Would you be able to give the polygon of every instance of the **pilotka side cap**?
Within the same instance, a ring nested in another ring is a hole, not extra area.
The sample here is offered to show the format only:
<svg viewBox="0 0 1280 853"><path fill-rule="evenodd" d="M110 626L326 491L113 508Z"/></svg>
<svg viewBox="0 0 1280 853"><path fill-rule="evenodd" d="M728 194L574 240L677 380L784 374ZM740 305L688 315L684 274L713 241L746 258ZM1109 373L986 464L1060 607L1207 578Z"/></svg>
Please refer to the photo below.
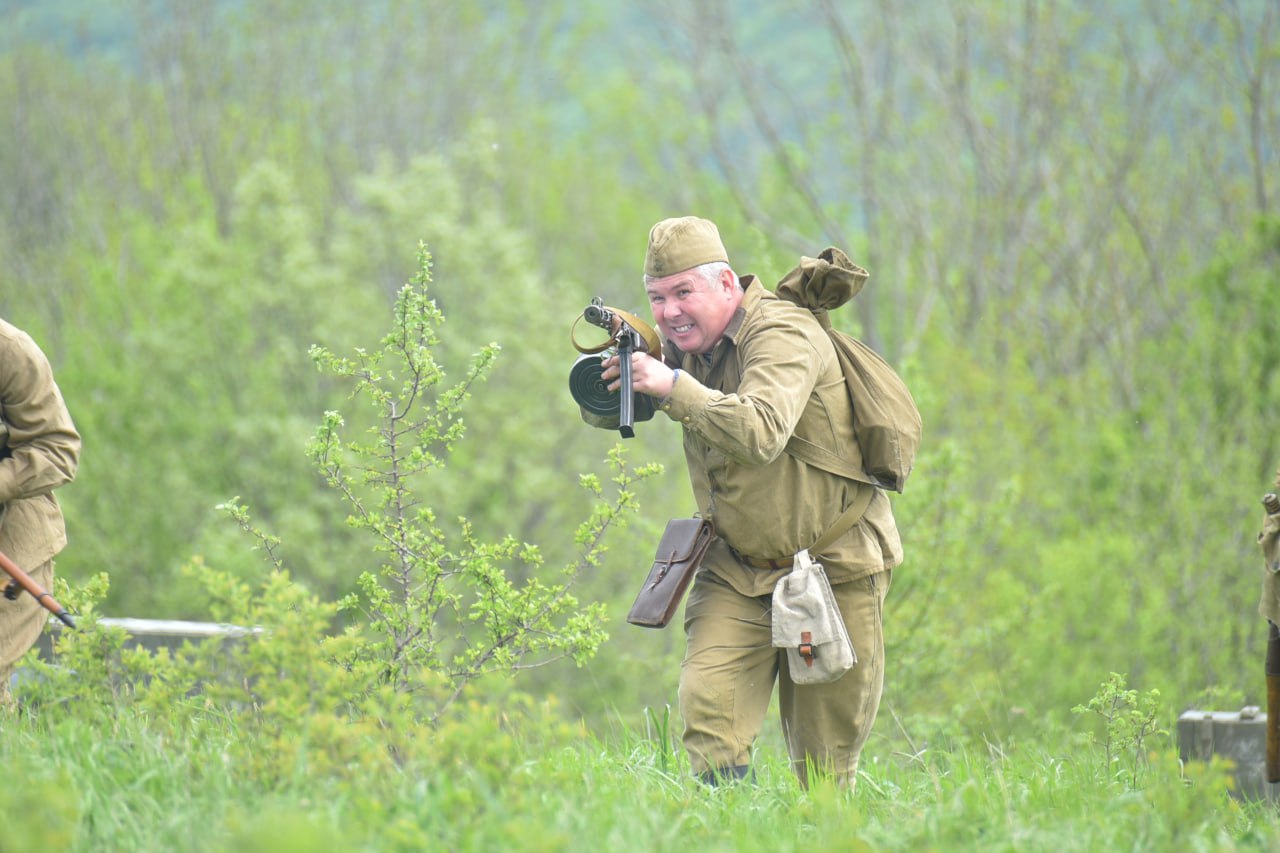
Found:
<svg viewBox="0 0 1280 853"><path fill-rule="evenodd" d="M654 277L663 277L684 271L703 264L717 261L728 263L728 257L715 224L708 220L692 216L665 219L654 225L650 232L644 267L645 274Z"/></svg>

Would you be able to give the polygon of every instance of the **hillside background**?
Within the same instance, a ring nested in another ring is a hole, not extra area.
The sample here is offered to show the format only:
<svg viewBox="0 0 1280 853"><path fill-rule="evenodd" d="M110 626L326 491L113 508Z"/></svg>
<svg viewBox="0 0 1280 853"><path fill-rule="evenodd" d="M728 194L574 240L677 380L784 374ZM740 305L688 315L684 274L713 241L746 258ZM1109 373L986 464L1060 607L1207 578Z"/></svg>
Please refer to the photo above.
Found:
<svg viewBox="0 0 1280 853"><path fill-rule="evenodd" d="M1012 738L1033 720L1065 717L1113 671L1180 708L1261 703L1265 625L1257 615L1259 499L1280 463L1280 10L1274 1L1199 3L599 2L12 2L0 2L0 313L45 347L85 442L79 479L60 493L72 538L58 569L72 583L109 571L111 616L207 619L200 592L179 572L193 557L251 578L265 569L259 552L217 506L237 495L275 535L294 574L327 599L346 594L371 559L302 450L324 412L350 403L306 356L312 343L340 352L376 343L423 240L434 256L434 293L447 318L439 357L455 371L490 340L503 354L466 411L467 437L437 481L436 512L541 545L549 564L573 558L572 527L589 509L577 474L600 471L617 435L583 427L567 390L571 322L591 297L643 312L639 270L650 224L689 212L716 219L736 268L774 282L802 256L836 244L872 273L867 289L833 319L880 350L908 378L926 419L926 447L905 493L893 499L908 558L895 577L887 616L890 670L881 738L967 733ZM612 639L588 666L558 665L520 676L523 689L558 696L566 713L600 726L673 703L681 634L630 629L622 620L666 518L693 511L675 427L659 416L626 443L630 459L667 465L639 494L642 510L579 595L610 603Z"/></svg>

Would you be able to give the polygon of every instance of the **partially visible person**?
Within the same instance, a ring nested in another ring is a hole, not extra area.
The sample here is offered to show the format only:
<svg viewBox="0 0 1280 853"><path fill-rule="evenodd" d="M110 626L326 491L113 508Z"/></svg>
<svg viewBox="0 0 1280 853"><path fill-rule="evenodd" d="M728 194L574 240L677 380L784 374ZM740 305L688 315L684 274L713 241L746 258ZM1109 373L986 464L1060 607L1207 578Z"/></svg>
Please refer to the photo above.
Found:
<svg viewBox="0 0 1280 853"><path fill-rule="evenodd" d="M64 520L54 490L74 479L82 443L44 353L29 335L0 318L0 550L45 589L52 590L55 557L67 544ZM50 613L31 595L22 590L21 594L0 596L0 704L11 703L10 682L19 659L35 644ZM0 572L0 588L9 585L9 575Z"/></svg>
<svg viewBox="0 0 1280 853"><path fill-rule="evenodd" d="M1265 513L1263 519L1263 526L1257 537L1264 561L1263 586L1259 606L1259 614L1268 620L1271 626L1280 626L1280 500L1274 491L1264 496ZM1276 490L1280 492L1280 471L1276 471Z"/></svg>

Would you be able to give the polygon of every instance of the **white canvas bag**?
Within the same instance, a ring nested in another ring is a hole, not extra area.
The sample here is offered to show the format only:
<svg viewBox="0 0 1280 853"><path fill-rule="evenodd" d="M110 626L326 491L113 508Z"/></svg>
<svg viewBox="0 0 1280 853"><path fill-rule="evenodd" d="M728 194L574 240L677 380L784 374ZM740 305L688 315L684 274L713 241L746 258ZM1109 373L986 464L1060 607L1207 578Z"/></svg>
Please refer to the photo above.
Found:
<svg viewBox="0 0 1280 853"><path fill-rule="evenodd" d="M791 679L795 684L814 684L835 681L856 664L857 658L823 566L810 558L808 550L803 550L796 554L791 573L780 579L776 585L772 600L772 646L786 650Z"/></svg>

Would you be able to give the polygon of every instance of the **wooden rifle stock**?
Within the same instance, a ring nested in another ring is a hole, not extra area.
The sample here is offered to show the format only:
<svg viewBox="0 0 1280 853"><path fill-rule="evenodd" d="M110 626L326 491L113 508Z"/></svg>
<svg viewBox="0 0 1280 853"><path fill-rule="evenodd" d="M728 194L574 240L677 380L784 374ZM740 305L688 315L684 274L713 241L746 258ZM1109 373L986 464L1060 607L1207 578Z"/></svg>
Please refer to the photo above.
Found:
<svg viewBox="0 0 1280 853"><path fill-rule="evenodd" d="M1268 620L1269 630L1265 664L1267 707L1265 770L1268 783L1280 783L1280 630L1275 623ZM1275 493L1267 493L1261 500L1268 515L1280 514L1280 500Z"/></svg>
<svg viewBox="0 0 1280 853"><path fill-rule="evenodd" d="M43 606L47 609L64 624L72 629L76 627L71 615L54 599L50 593L42 588L37 582L6 555L0 552L0 568L12 578L13 583L30 593ZM9 595L8 590L4 594Z"/></svg>
<svg viewBox="0 0 1280 853"><path fill-rule="evenodd" d="M1268 621L1269 633L1265 663L1267 706L1266 739L1266 756L1265 765L1267 781L1271 783L1280 783L1280 628Z"/></svg>

